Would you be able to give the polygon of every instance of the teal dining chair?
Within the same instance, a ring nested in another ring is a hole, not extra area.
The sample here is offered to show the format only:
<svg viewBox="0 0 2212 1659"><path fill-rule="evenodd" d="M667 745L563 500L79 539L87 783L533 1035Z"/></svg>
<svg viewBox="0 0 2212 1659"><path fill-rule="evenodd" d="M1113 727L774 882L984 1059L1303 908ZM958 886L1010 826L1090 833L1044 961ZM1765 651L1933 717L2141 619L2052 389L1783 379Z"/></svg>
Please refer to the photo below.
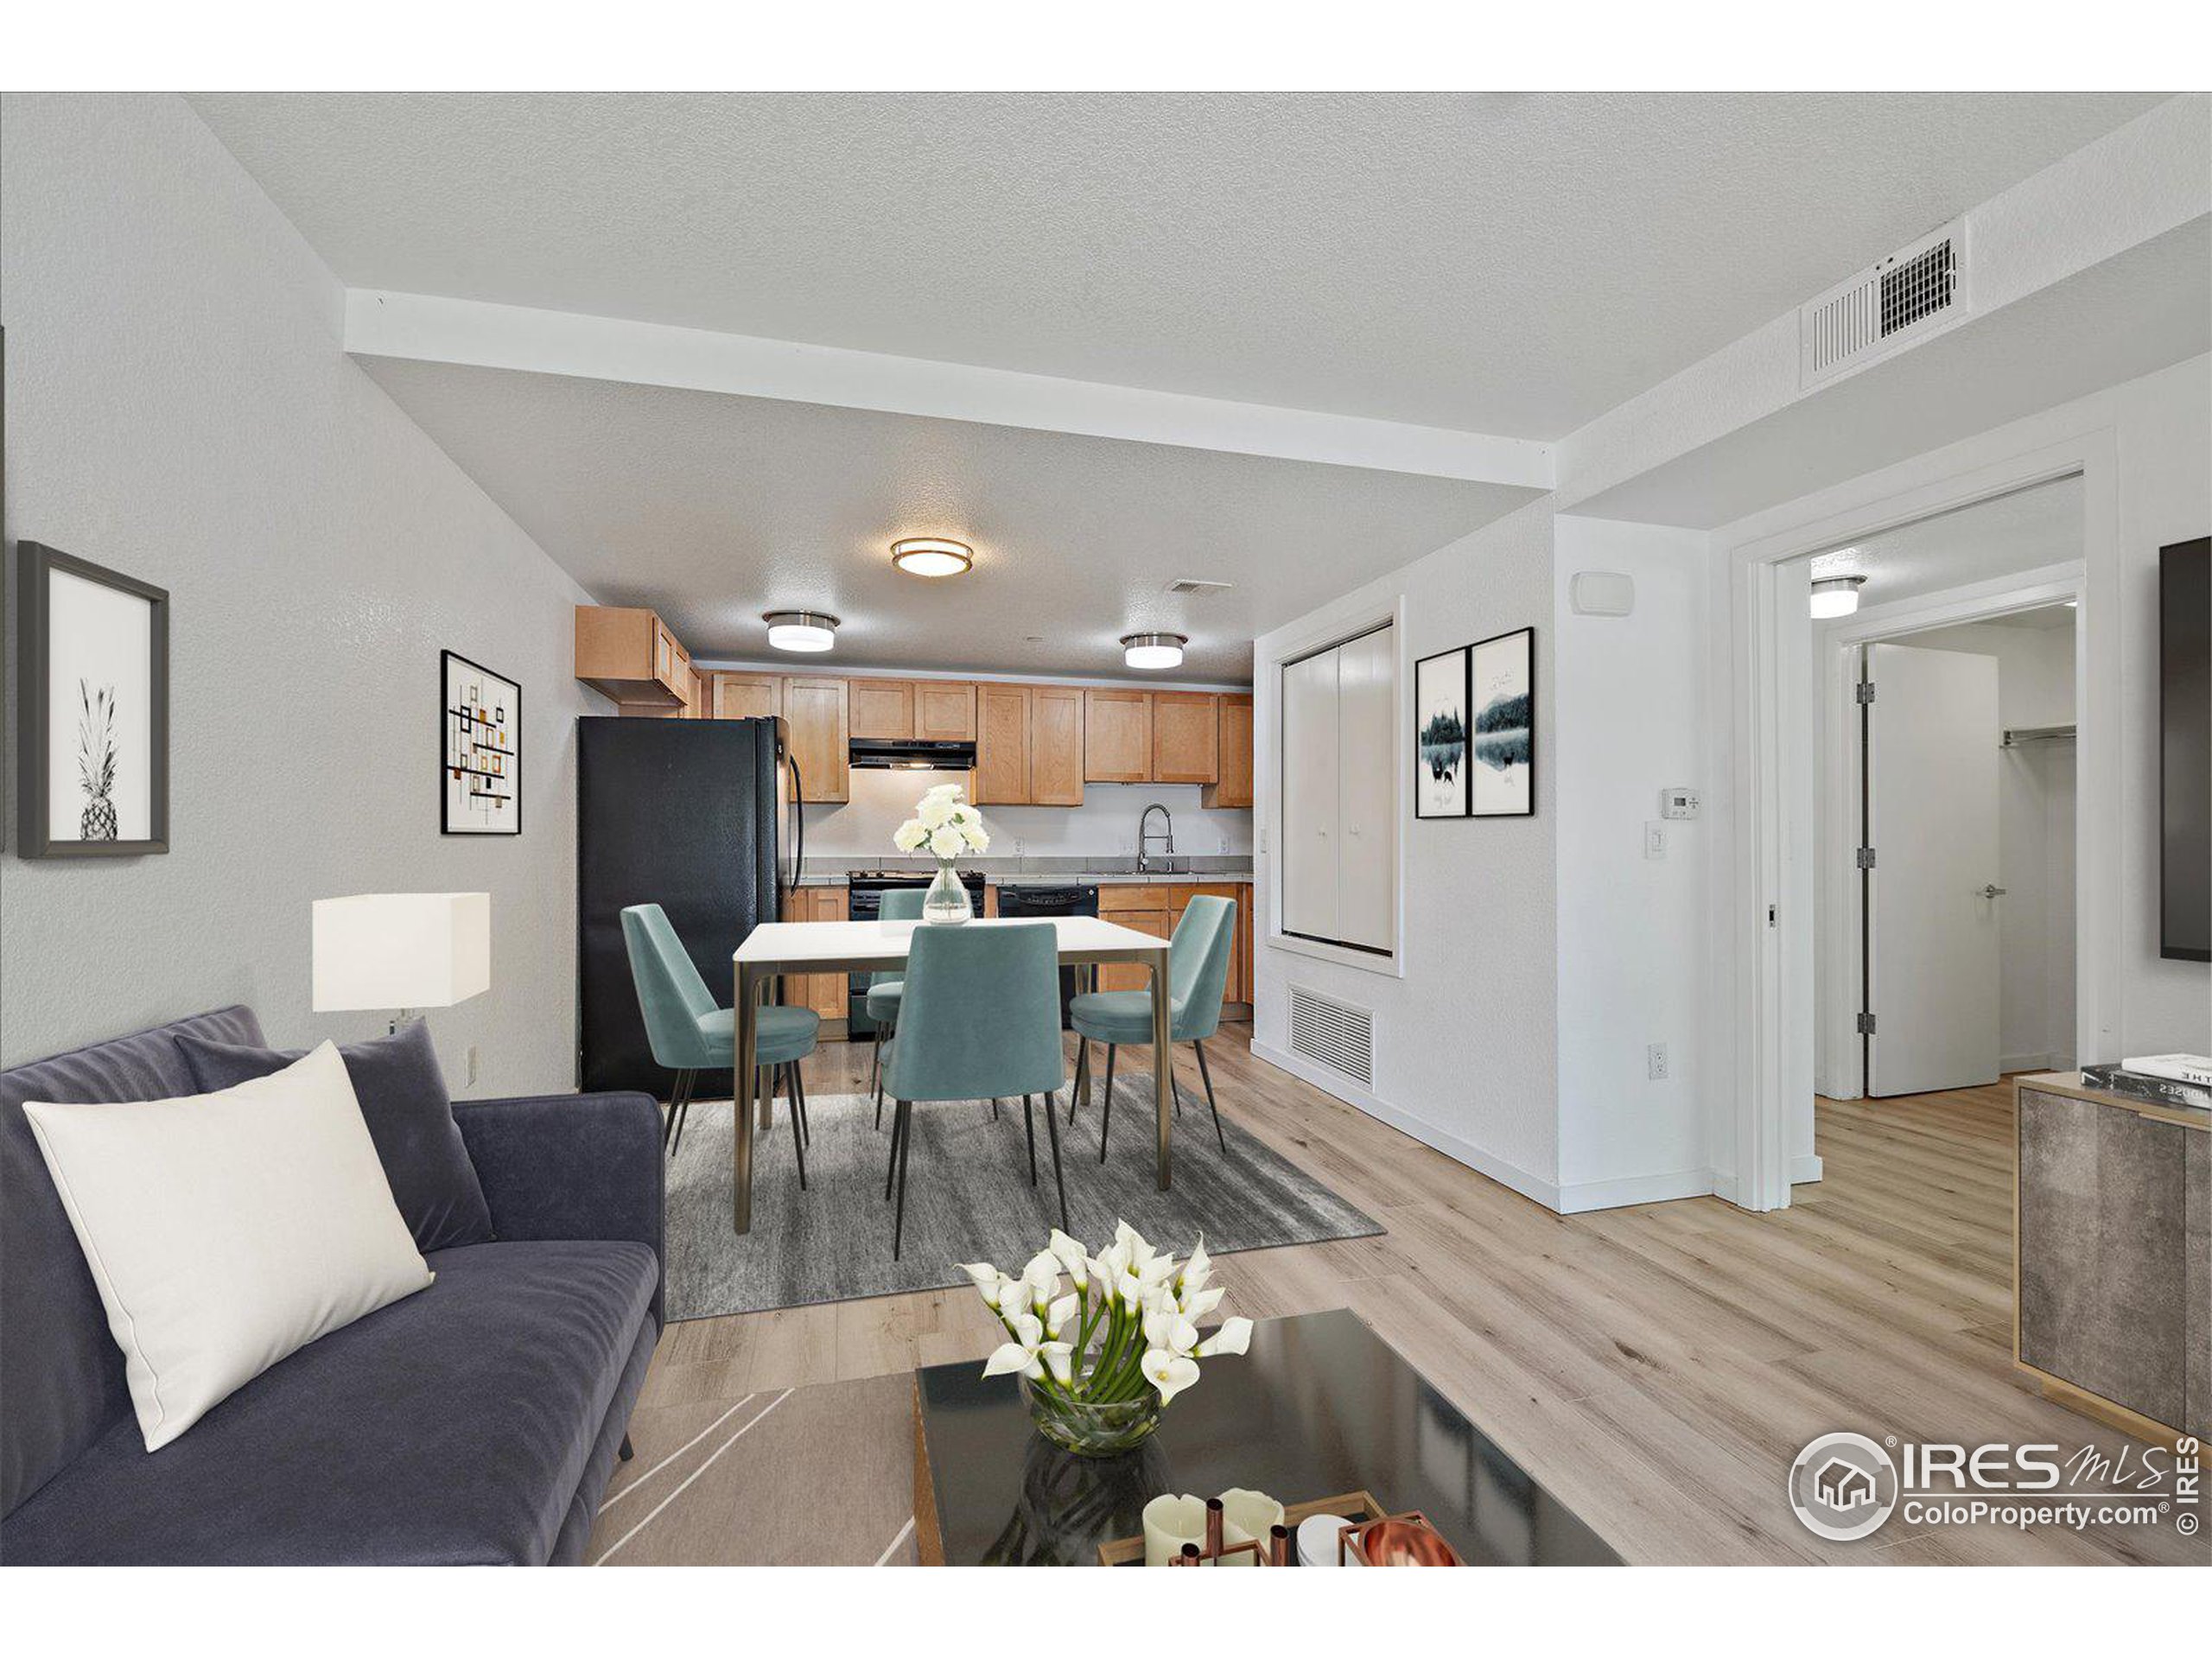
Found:
<svg viewBox="0 0 2212 1659"><path fill-rule="evenodd" d="M664 1132L664 1147L671 1159L676 1154L698 1071L735 1067L735 1011L718 1006L659 905L626 906L620 913L624 936L651 1049L656 1063L677 1073ZM816 1049L820 1018L812 1010L771 1005L757 1010L756 1066L781 1077L787 1087L801 1189L806 1187L804 1147L810 1136L798 1061ZM749 1109L749 1080L739 1079L734 1110Z"/></svg>
<svg viewBox="0 0 2212 1659"><path fill-rule="evenodd" d="M1057 931L1049 922L982 926L918 928L908 957L897 1028L883 1055L884 1086L894 1103L891 1156L885 1192L887 1201L896 1192L893 1260L899 1259L914 1105L920 1103L1022 1096L1032 1185L1037 1179L1033 1096L1042 1095L1063 1232L1069 1225L1054 1105L1067 1073L1060 1037Z"/></svg>
<svg viewBox="0 0 2212 1659"><path fill-rule="evenodd" d="M1228 1151L1202 1043L1217 1031L1233 948L1236 907L1234 901L1214 894L1192 898L1170 940L1170 1044L1188 1041L1194 1046L1222 1151ZM1086 992L1070 1000L1070 1023L1078 1035L1077 1091L1089 1074L1090 1042L1095 1039L1108 1045L1102 1111L1100 1160L1105 1161L1116 1047L1129 1044L1149 1045L1154 1039L1151 993L1147 991ZM1075 1121L1076 1096L1071 1094L1071 1124ZM1173 1104L1179 1112L1179 1090Z"/></svg>
<svg viewBox="0 0 2212 1659"><path fill-rule="evenodd" d="M902 969L873 973L866 995L866 1012L876 1027L871 1068L871 1088L875 1098L875 1127L880 1130L882 1112L881 1059L886 1031L895 1030L902 995ZM888 922L920 922L926 893L925 887L886 889L879 897L879 919Z"/></svg>

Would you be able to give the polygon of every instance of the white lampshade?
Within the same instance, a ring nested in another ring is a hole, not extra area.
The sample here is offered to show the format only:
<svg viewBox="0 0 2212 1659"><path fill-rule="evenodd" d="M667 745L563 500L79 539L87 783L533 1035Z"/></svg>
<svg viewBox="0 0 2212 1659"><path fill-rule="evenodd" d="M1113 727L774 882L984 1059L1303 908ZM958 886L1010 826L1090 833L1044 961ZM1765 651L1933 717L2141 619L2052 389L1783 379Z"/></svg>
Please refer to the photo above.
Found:
<svg viewBox="0 0 2212 1659"><path fill-rule="evenodd" d="M485 991L489 987L490 911L488 893L363 894L316 900L313 903L312 1002L315 1011L414 1009L453 1006Z"/></svg>

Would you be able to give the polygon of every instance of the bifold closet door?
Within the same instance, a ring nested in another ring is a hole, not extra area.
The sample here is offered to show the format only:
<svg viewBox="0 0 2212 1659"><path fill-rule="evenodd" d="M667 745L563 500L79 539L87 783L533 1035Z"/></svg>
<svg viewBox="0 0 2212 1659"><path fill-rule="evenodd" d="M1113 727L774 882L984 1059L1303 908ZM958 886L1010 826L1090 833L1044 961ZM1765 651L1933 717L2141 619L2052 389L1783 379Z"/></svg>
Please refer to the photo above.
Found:
<svg viewBox="0 0 2212 1659"><path fill-rule="evenodd" d="M1338 696L1339 770L1338 917L1337 938L1345 944L1388 951L1394 944L1395 765L1395 630L1384 627L1338 646Z"/></svg>
<svg viewBox="0 0 2212 1659"><path fill-rule="evenodd" d="M1338 691L1340 647L1288 664L1283 669L1282 925L1286 931L1319 939L1338 938L1338 814L1341 798Z"/></svg>

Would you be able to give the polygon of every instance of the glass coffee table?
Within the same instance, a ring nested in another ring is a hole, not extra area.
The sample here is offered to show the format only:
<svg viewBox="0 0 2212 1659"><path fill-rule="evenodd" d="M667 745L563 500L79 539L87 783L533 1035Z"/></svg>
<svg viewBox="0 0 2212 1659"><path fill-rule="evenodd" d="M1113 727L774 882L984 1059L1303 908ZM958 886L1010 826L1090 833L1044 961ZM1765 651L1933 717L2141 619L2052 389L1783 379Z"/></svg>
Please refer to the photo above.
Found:
<svg viewBox="0 0 2212 1659"><path fill-rule="evenodd" d="M924 1563L965 1565L1097 1565L1100 1544L1141 1535L1144 1503L1164 1492L1211 1497L1234 1486L1265 1491L1286 1506L1364 1490L1389 1512L1421 1510L1471 1565L1619 1565L1619 1556L1573 1514L1536 1483L1351 1312L1342 1311L1257 1321L1248 1355L1205 1361L1202 1381L1172 1402L1150 1441L1117 1459L1087 1460L1058 1450L1036 1433L1012 1376L982 1378L979 1361L932 1367L915 1372L916 1522Z"/></svg>

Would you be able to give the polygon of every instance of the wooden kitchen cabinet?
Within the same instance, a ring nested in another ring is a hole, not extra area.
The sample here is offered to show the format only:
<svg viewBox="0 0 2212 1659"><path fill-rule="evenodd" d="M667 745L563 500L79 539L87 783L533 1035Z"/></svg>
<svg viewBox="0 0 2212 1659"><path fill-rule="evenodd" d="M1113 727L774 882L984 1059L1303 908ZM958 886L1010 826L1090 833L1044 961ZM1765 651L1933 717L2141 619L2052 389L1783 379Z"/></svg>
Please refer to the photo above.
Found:
<svg viewBox="0 0 2212 1659"><path fill-rule="evenodd" d="M1251 808L1254 803L1253 698L1249 695L1224 695L1218 697L1217 779L1203 789L1201 802L1206 808Z"/></svg>
<svg viewBox="0 0 2212 1659"><path fill-rule="evenodd" d="M711 674L710 718L735 719L772 717L782 713L782 677L773 675L720 672Z"/></svg>
<svg viewBox="0 0 2212 1659"><path fill-rule="evenodd" d="M915 719L915 683L910 681L858 678L848 681L849 737L868 741L911 740L917 735Z"/></svg>
<svg viewBox="0 0 2212 1659"><path fill-rule="evenodd" d="M785 677L781 696L791 754L799 770L804 798L810 803L847 801L849 798L849 751L850 737L847 680L840 678Z"/></svg>
<svg viewBox="0 0 2212 1659"><path fill-rule="evenodd" d="M575 676L619 704L677 710L685 702L680 646L656 613L642 607L575 607Z"/></svg>
<svg viewBox="0 0 2212 1659"><path fill-rule="evenodd" d="M1141 783L1153 781L1153 692L1090 687L1085 690L1084 779L1090 782Z"/></svg>
<svg viewBox="0 0 2212 1659"><path fill-rule="evenodd" d="M1087 698L1083 687L1041 685L1029 688L1029 802L1038 805L1078 806L1083 804L1086 767Z"/></svg>
<svg viewBox="0 0 2212 1659"><path fill-rule="evenodd" d="M917 740L937 741L972 741L977 739L977 688L972 683L924 680L912 683L913 735Z"/></svg>
<svg viewBox="0 0 2212 1659"><path fill-rule="evenodd" d="M1153 693L1153 753L1151 782L1209 785L1217 784L1219 774L1219 700L1215 694L1163 691Z"/></svg>
<svg viewBox="0 0 2212 1659"><path fill-rule="evenodd" d="M849 976L840 973L788 976L784 982L782 1001L788 1006L810 1008L824 1020L849 1018ZM787 894L787 919L798 921L827 921L848 919L848 892L841 887L799 887Z"/></svg>
<svg viewBox="0 0 2212 1659"><path fill-rule="evenodd" d="M1027 686L985 683L976 687L976 733L977 764L971 798L976 804L1028 804L1031 799L1033 692Z"/></svg>

